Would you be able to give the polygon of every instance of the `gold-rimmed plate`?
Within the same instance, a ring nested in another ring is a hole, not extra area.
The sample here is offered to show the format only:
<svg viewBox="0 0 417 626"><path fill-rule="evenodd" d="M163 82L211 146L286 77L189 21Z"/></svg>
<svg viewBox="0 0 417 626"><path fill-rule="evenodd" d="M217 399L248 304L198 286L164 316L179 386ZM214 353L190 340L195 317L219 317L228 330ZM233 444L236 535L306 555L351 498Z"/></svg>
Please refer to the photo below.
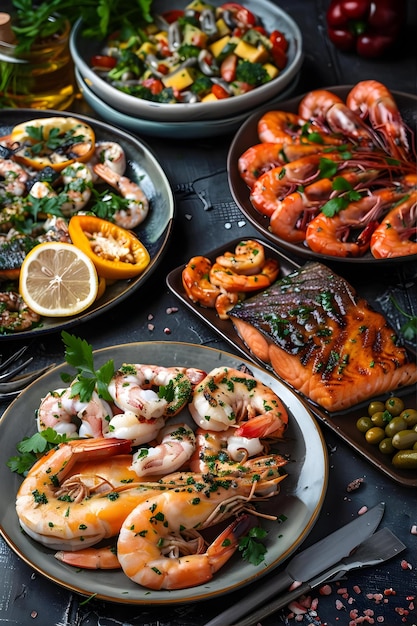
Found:
<svg viewBox="0 0 417 626"><path fill-rule="evenodd" d="M16 445L23 437L32 435L36 431L35 412L41 398L49 390L62 386L61 373L68 370L68 365L62 364L33 383L6 410L0 422L0 455L3 460L0 470L0 496L2 504L0 515L0 532L13 551L37 571L59 585L86 596L94 595L105 600L127 604L170 604L197 601L224 594L244 586L272 571L302 543L314 526L322 506L327 488L328 468L326 445L313 416L300 399L285 385L262 369L242 358L220 350L192 344L171 342L145 342L113 346L94 352L96 367L113 358L116 367L124 362L157 364L163 366L177 365L195 367L208 371L218 366L239 367L246 365L260 381L268 385L280 396L289 413L289 425L284 442L279 446L281 454L288 454L290 458L287 468L288 476L282 481L280 494L257 506L279 518L275 520L261 521L268 533L266 541L267 552L266 561L257 566L251 565L237 554L206 584L184 590L152 591L135 584L120 571L81 571L55 560L53 551L30 539L19 527L15 509L15 497L22 478L10 472L6 464L7 459L16 454ZM174 419L195 426L187 408Z"/></svg>

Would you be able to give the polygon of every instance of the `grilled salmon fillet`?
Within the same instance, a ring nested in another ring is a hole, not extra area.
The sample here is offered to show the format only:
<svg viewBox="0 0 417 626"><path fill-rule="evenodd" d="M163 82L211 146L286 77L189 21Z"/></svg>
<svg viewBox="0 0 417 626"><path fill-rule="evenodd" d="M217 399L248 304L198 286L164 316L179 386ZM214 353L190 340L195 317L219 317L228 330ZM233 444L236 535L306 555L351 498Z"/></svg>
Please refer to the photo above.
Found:
<svg viewBox="0 0 417 626"><path fill-rule="evenodd" d="M382 315L371 308L365 299L358 297L354 289L347 281L319 262L308 262L302 268L279 280L262 292L236 305L229 313L230 318L243 341L256 357L272 369L277 375L316 404L331 412L341 411L370 398L417 382L417 363L410 358L405 348L400 345L395 332Z"/></svg>

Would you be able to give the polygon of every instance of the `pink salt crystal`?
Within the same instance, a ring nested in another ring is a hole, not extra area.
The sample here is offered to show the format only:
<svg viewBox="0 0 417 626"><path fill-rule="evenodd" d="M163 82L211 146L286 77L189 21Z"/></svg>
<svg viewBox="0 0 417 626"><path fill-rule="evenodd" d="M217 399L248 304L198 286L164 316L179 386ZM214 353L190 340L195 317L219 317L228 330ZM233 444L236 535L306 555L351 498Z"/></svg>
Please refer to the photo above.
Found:
<svg viewBox="0 0 417 626"><path fill-rule="evenodd" d="M363 478L358 478L356 479L355 479L348 484L346 489L349 492L353 491L359 488L363 482Z"/></svg>
<svg viewBox="0 0 417 626"><path fill-rule="evenodd" d="M319 590L320 595L326 596L331 595L332 591L331 586L328 584L321 586Z"/></svg>
<svg viewBox="0 0 417 626"><path fill-rule="evenodd" d="M358 610L356 609L352 609L349 613L349 617L352 619L356 619L358 616Z"/></svg>
<svg viewBox="0 0 417 626"><path fill-rule="evenodd" d="M400 564L402 569L405 570L412 570L412 565L409 563L404 559L403 559Z"/></svg>
<svg viewBox="0 0 417 626"><path fill-rule="evenodd" d="M417 535L417 525L413 525L410 530L411 534L416 535Z"/></svg>
<svg viewBox="0 0 417 626"><path fill-rule="evenodd" d="M362 593L361 592L361 588L359 586L355 585L353 587L353 591L358 594Z"/></svg>
<svg viewBox="0 0 417 626"><path fill-rule="evenodd" d="M296 601L292 601L288 606L291 612L297 615L303 614L307 613L307 609L298 602Z"/></svg>
<svg viewBox="0 0 417 626"><path fill-rule="evenodd" d="M362 506L358 512L358 515L361 515L367 512L368 508L367 506Z"/></svg>
<svg viewBox="0 0 417 626"><path fill-rule="evenodd" d="M152 324L148 324L147 326L148 330L152 332L154 329L156 327Z"/></svg>
<svg viewBox="0 0 417 626"><path fill-rule="evenodd" d="M337 598L335 605L337 610L344 610L345 608L344 604L338 599Z"/></svg>
<svg viewBox="0 0 417 626"><path fill-rule="evenodd" d="M383 623L384 621L384 617L382 616L378 616L377 618L377 622L379 623Z"/></svg>

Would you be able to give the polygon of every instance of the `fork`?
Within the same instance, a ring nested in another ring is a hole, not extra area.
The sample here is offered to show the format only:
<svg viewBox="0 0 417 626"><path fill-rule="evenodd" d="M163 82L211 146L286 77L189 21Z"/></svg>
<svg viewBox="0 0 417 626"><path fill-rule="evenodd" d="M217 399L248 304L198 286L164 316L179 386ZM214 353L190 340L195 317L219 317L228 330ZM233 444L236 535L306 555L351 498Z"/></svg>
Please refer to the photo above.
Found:
<svg viewBox="0 0 417 626"><path fill-rule="evenodd" d="M8 367L16 362L27 350L29 346L24 346L3 362L0 356L0 400L10 400L17 396L25 387L51 368L55 366L55 363L21 375L17 375L29 365L33 361L33 357L30 357L25 361L8 370Z"/></svg>

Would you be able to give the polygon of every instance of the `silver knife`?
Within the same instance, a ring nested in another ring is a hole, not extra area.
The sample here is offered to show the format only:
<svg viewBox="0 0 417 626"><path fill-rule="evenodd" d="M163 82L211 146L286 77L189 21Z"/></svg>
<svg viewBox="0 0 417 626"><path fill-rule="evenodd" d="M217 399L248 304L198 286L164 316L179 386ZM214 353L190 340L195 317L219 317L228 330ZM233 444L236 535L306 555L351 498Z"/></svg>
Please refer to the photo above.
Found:
<svg viewBox="0 0 417 626"><path fill-rule="evenodd" d="M348 554L363 541L372 535L378 526L384 514L385 504L381 502L342 527L293 557L284 570L273 576L263 579L262 584L258 589L252 592L244 593L237 603L224 611L208 622L203 626L227 626L234 623L238 618L242 617L273 596L287 589L295 582L303 583L312 579L339 561Z"/></svg>

